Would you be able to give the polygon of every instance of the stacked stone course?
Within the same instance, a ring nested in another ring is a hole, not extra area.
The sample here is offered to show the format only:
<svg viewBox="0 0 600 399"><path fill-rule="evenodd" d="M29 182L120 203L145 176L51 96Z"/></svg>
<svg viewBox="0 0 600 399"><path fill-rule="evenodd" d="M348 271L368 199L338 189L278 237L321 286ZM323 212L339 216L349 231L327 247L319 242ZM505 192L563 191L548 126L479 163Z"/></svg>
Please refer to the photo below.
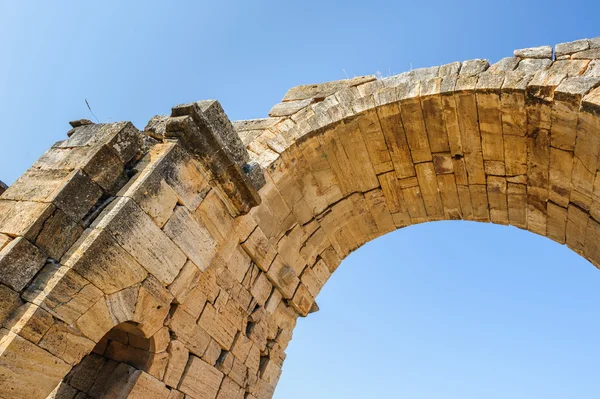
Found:
<svg viewBox="0 0 600 399"><path fill-rule="evenodd" d="M85 120L72 122L73 129L0 196L0 398L229 398L262 399L272 397L297 319L319 309L314 300L344 257L368 241L395 229L427 221L463 219L517 226L567 245L598 267L600 263L600 177L600 39L586 40L521 50L491 66L486 60L472 60L412 71L383 79L370 76L292 88L270 111L269 118L230 122L217 101L203 101L173 108L171 116L155 116L142 133L129 123L94 124Z"/></svg>

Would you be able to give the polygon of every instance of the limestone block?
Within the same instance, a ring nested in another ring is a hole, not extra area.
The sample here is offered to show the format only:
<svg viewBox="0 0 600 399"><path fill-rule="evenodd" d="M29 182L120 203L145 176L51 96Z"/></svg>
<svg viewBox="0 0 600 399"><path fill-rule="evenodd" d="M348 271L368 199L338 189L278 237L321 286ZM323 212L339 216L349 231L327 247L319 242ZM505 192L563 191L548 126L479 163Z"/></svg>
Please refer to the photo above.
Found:
<svg viewBox="0 0 600 399"><path fill-rule="evenodd" d="M4 323L11 315L22 303L19 296L19 293L11 289L4 285L0 284L0 324L4 325Z"/></svg>
<svg viewBox="0 0 600 399"><path fill-rule="evenodd" d="M112 318L107 304L105 299L103 298L96 302L87 312L76 321L77 328L87 337L93 341L97 342L116 325Z"/></svg>
<svg viewBox="0 0 600 399"><path fill-rule="evenodd" d="M107 295L106 299L111 317L116 325L133 320L138 299L139 287L135 286L133 287L127 288L112 294Z"/></svg>
<svg viewBox="0 0 600 399"><path fill-rule="evenodd" d="M169 397L170 391L162 382L149 374L142 371L137 378L131 390L127 396L127 398L134 399L166 399Z"/></svg>
<svg viewBox="0 0 600 399"><path fill-rule="evenodd" d="M239 137L236 133L236 130L218 101L214 100L205 100L197 102L204 116L213 126L228 153L233 158L235 162L241 165L249 161L249 157L247 152Z"/></svg>
<svg viewBox="0 0 600 399"><path fill-rule="evenodd" d="M583 255L584 253L589 215L584 211L578 207L570 203L567 209L566 244L578 254Z"/></svg>
<svg viewBox="0 0 600 399"><path fill-rule="evenodd" d="M566 55L571 55L571 54L586 50L589 48L589 41L586 39L582 39L571 42L557 44L555 47L555 53L556 57L560 57Z"/></svg>
<svg viewBox="0 0 600 399"><path fill-rule="evenodd" d="M52 204L26 201L11 201L0 199L0 232L13 237L22 236L31 240L34 240L42 229L44 221L53 213L54 207Z"/></svg>
<svg viewBox="0 0 600 399"><path fill-rule="evenodd" d="M6 246L12 239L12 238L4 234L0 233L0 250Z"/></svg>
<svg viewBox="0 0 600 399"><path fill-rule="evenodd" d="M238 384L228 377L224 377L220 388L217 397L219 399L241 399L245 398L244 391Z"/></svg>
<svg viewBox="0 0 600 399"><path fill-rule="evenodd" d="M224 350L230 350L238 330L236 323L229 318L226 314L222 313L209 303L207 303L198 321L198 325L207 332L211 337L215 339Z"/></svg>
<svg viewBox="0 0 600 399"><path fill-rule="evenodd" d="M165 284L170 284L175 278L186 262L186 255L171 241L167 235L158 228L151 218L136 205L134 201L128 198L118 198L107 207L92 226L96 228L108 231L120 246L136 259L145 269Z"/></svg>
<svg viewBox="0 0 600 399"><path fill-rule="evenodd" d="M521 136L505 135L504 138L504 150L506 174L512 176L526 174L527 168L527 139Z"/></svg>
<svg viewBox="0 0 600 399"><path fill-rule="evenodd" d="M241 120L237 121L233 121L232 124L237 132L246 131L256 131L254 130L262 131L273 126L284 118L254 118L256 119ZM243 142L247 145L248 143Z"/></svg>
<svg viewBox="0 0 600 399"><path fill-rule="evenodd" d="M305 285L301 283L298 287L291 300L290 303L300 314L305 317L309 314L314 303L314 297L309 291Z"/></svg>
<svg viewBox="0 0 600 399"><path fill-rule="evenodd" d="M28 241L28 240L22 237L18 237L5 246L0 252L0 282L17 291L21 291L42 267L46 260L46 254Z"/></svg>
<svg viewBox="0 0 600 399"><path fill-rule="evenodd" d="M500 176L488 176L487 182L487 192L489 204L490 218L493 223L509 225L507 194L507 183L505 178Z"/></svg>
<svg viewBox="0 0 600 399"><path fill-rule="evenodd" d="M120 364L114 360L108 359L101 368L99 367L93 367L93 371L95 379L95 381L90 389L87 391L92 398L101 397L105 394L106 390L109 389L113 381L111 378L117 367ZM128 365L124 365L120 367L125 367ZM88 359L88 357L83 359Z"/></svg>
<svg viewBox="0 0 600 399"><path fill-rule="evenodd" d="M273 289L273 286L270 282L265 273L260 273L254 282L250 291L252 295L256 301L259 305L264 306L271 293Z"/></svg>
<svg viewBox="0 0 600 399"><path fill-rule="evenodd" d="M86 355L91 352L96 343L85 337L75 329L62 322L55 322L52 326L46 333L39 343L39 346L47 350L54 355L62 359L67 363L71 365L76 365Z"/></svg>
<svg viewBox="0 0 600 399"><path fill-rule="evenodd" d="M142 371L136 369L124 363L120 363L112 369L112 372L106 380L104 385L99 385L100 377L89 393L97 395L94 397L107 398L127 398Z"/></svg>
<svg viewBox="0 0 600 399"><path fill-rule="evenodd" d="M106 294L111 294L141 282L145 279L148 273L133 256L123 249L107 231L99 229L87 229L81 236L78 241L65 256L62 261L64 265L76 271L82 276L99 288Z"/></svg>
<svg viewBox="0 0 600 399"><path fill-rule="evenodd" d="M524 58L536 58L534 59L546 58L551 59L553 50L551 46L541 46L539 47L527 48L515 50L514 55L515 57Z"/></svg>
<svg viewBox="0 0 600 399"><path fill-rule="evenodd" d="M172 389L168 397L168 399L184 399L184 393L174 389Z"/></svg>
<svg viewBox="0 0 600 399"><path fill-rule="evenodd" d="M432 162L428 162L422 163L416 165L417 176L423 199L428 217L437 218L441 217L444 213L443 206L438 190L438 184L434 167Z"/></svg>
<svg viewBox="0 0 600 399"><path fill-rule="evenodd" d="M180 384L179 390L194 398L201 399L212 399L216 398L219 388L224 377L222 373L212 366L209 365L199 358L195 356L191 356Z"/></svg>
<svg viewBox="0 0 600 399"><path fill-rule="evenodd" d="M188 313L181 307L177 307L170 318L169 322L169 326L175 335L175 338L185 344L189 351L197 356L202 356L208 347L211 337L205 330L196 324L196 319Z"/></svg>
<svg viewBox="0 0 600 399"><path fill-rule="evenodd" d="M174 281L168 287L168 289L178 303L184 303L186 298L197 285L200 279L201 271L199 267L195 265L192 261L188 260Z"/></svg>
<svg viewBox="0 0 600 399"><path fill-rule="evenodd" d="M141 146L141 137L137 129L129 122L117 122L119 123L85 125L75 128L68 133L69 139L55 145L56 148L64 148L88 146L93 146L99 144L106 144L119 158L124 163L129 162L138 152Z"/></svg>
<svg viewBox="0 0 600 399"><path fill-rule="evenodd" d="M157 225L162 228L171 215L178 201L178 195L161 174L160 165L167 162L163 159L172 147L167 147L173 144L158 144L159 148L153 148L142 161L143 168L139 176L134 176L126 186L121 189L119 195L132 198L148 215L150 215Z"/></svg>
<svg viewBox="0 0 600 399"><path fill-rule="evenodd" d="M291 299L299 283L299 280L296 274L292 268L284 263L280 256L276 256L271 266L267 272L267 276L273 285L281 291L284 298Z"/></svg>
<svg viewBox="0 0 600 399"><path fill-rule="evenodd" d="M83 227L64 213L63 211L57 208L49 218L45 222L39 234L35 240L35 245L47 253L50 258L58 260L62 257L69 247L71 247L83 232Z"/></svg>
<svg viewBox="0 0 600 399"><path fill-rule="evenodd" d="M216 243L212 236L204 224L190 213L184 206L178 206L163 229L165 233L181 250L192 261L203 271L207 269L216 253Z"/></svg>
<svg viewBox="0 0 600 399"><path fill-rule="evenodd" d="M124 344L115 340L111 340L104 354L105 357L120 362L128 364L136 368L147 370L152 364L154 354L148 351Z"/></svg>
<svg viewBox="0 0 600 399"><path fill-rule="evenodd" d="M260 198L252 184L242 169L244 165L237 158L236 154L247 155L246 150L231 127L232 134L222 137L223 130L220 122L211 120L211 116L205 113L197 103L180 105L173 107L171 117L167 121L167 137L178 139L186 149L192 153L210 172L217 181L220 187L226 194L232 214L246 214L254 206L260 204Z"/></svg>
<svg viewBox="0 0 600 399"><path fill-rule="evenodd" d="M124 177L124 164L115 153L107 146L100 146L65 148L51 148L39 159L34 163L33 168L44 170L58 169L72 171L70 170L80 169L105 191L111 192L118 181Z"/></svg>
<svg viewBox="0 0 600 399"><path fill-rule="evenodd" d="M572 55L571 58L575 60L576 59L591 60L600 58L600 51L599 47L594 49L584 50L585 51L578 52Z"/></svg>
<svg viewBox="0 0 600 399"><path fill-rule="evenodd" d="M71 368L67 363L19 336L2 328L0 332L0 348L2 352L0 359L0 397L20 399L41 398L47 397Z"/></svg>
<svg viewBox="0 0 600 399"><path fill-rule="evenodd" d="M220 197L220 193L216 190L211 190L206 196L204 200L197 209L195 213L196 218L204 223L209 230L212 236L218 239L226 239L231 233L234 227L234 221L231 217L224 202Z"/></svg>
<svg viewBox="0 0 600 399"><path fill-rule="evenodd" d="M51 202L74 220L81 220L89 211L102 195L102 189L82 172L77 170L72 172L56 170L38 170L30 169L20 178L3 194L3 198L21 201Z"/></svg>
<svg viewBox="0 0 600 399"><path fill-rule="evenodd" d="M201 358L207 363L211 365L216 365L216 364L222 353L221 346L217 343L218 342L211 337L208 347L204 353Z"/></svg>
<svg viewBox="0 0 600 399"><path fill-rule="evenodd" d="M527 202L526 185L517 183L507 182L507 189L508 213L510 224L522 228L526 228L527 224L527 220L526 216L527 208L526 209Z"/></svg>
<svg viewBox="0 0 600 399"><path fill-rule="evenodd" d="M26 303L20 307L3 325L12 332L17 334L31 342L37 344L52 326L54 322L52 315L42 308L30 303ZM4 286L0 286L0 296L5 298L4 302L8 300L8 311L14 311L16 305L21 302L13 296L7 297L7 292ZM52 353L58 356L58 353ZM16 302L10 303L11 300Z"/></svg>
<svg viewBox="0 0 600 399"><path fill-rule="evenodd" d="M599 243L600 235L600 225L597 221L592 218L589 218L586 230L586 236L584 246L584 256L592 262L596 267L600 267L600 247Z"/></svg>
<svg viewBox="0 0 600 399"><path fill-rule="evenodd" d="M167 351L169 354L169 359L164 378L164 383L168 386L173 387L177 387L182 376L189 357L189 351L181 341L174 340L169 343Z"/></svg>
<svg viewBox="0 0 600 399"><path fill-rule="evenodd" d="M348 158L351 172L351 176L355 177L354 186L359 188L360 191L366 191L377 187L378 183L374 166L369 157L369 154L366 146L365 139L360 129L359 121L356 119L351 121L345 121L343 127L345 134L338 134L337 138L341 143L343 150ZM386 170L385 162L377 167ZM377 146L381 147L381 143ZM382 159L387 157L384 155Z"/></svg>
<svg viewBox="0 0 600 399"><path fill-rule="evenodd" d="M292 88L287 92L282 101L285 102L302 100L312 98L323 98L340 90L348 87L352 87L372 81L373 81L377 78L374 75L355 77L351 79L341 80L323 83L321 84L303 85Z"/></svg>
<svg viewBox="0 0 600 399"><path fill-rule="evenodd" d="M145 336L149 337L155 334L159 329L163 327L165 319L169 313L170 305L173 299L172 295L157 279L150 276L140 286L133 319L134 322L138 323L141 331Z"/></svg>
<svg viewBox="0 0 600 399"><path fill-rule="evenodd" d="M61 266L51 263L47 263L37 275L32 282L22 294L24 299L44 308L57 317L70 324L74 323L77 319L90 309L103 295L102 291L71 269L65 266Z"/></svg>
<svg viewBox="0 0 600 399"><path fill-rule="evenodd" d="M246 251L253 261L264 271L268 271L276 254L275 250L269 243L267 238L260 227L257 227L250 235L247 240L241 243L242 248Z"/></svg>
<svg viewBox="0 0 600 399"><path fill-rule="evenodd" d="M552 101L555 88L566 78L579 75L584 72L588 65L589 61L585 60L566 60L562 61L556 61L547 69L540 70L535 73L534 77L529 83L527 87L527 94L539 98L546 101Z"/></svg>
<svg viewBox="0 0 600 399"><path fill-rule="evenodd" d="M303 100L290 101L277 104L270 109L269 114L270 117L279 117L288 116L292 115L313 103L314 101L311 97Z"/></svg>
<svg viewBox="0 0 600 399"><path fill-rule="evenodd" d="M228 371L227 376L233 380L237 385L241 386L245 386L247 381L248 368L239 359L235 358L236 357L229 352L227 357L233 359L230 370Z"/></svg>
<svg viewBox="0 0 600 399"><path fill-rule="evenodd" d="M82 359L82 361L72 369L70 373L66 376L64 380L67 384L76 389L83 392L89 392L89 391L98 377L98 372L103 369L108 359L98 355L92 354Z"/></svg>
<svg viewBox="0 0 600 399"><path fill-rule="evenodd" d="M414 168L404 129L402 123L402 118L398 104L390 104L385 106L377 108L377 112L383 133L388 144L388 149L398 178L410 177L415 175Z"/></svg>
<svg viewBox="0 0 600 399"><path fill-rule="evenodd" d="M567 209L561 207L551 202L548 202L547 207L547 236L561 244L565 244L565 237L567 217Z"/></svg>

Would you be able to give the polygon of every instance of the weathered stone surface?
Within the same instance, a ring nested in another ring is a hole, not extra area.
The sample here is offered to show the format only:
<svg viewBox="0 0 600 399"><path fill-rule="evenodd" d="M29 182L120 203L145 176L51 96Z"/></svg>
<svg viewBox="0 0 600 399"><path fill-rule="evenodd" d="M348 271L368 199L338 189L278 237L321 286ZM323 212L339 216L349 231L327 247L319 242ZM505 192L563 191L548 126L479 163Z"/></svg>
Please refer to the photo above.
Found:
<svg viewBox="0 0 600 399"><path fill-rule="evenodd" d="M167 122L167 137L178 138L189 152L195 155L212 173L226 193L234 208L241 214L246 214L253 207L260 203L260 197L241 169L247 161L248 155L239 138L235 133L232 125L230 134L225 133L225 137L221 137L220 124L224 119L229 123L227 118L214 118L204 112L198 104L175 106L172 111L172 116Z"/></svg>
<svg viewBox="0 0 600 399"><path fill-rule="evenodd" d="M75 246L63 259L63 264L73 269L108 295L141 282L147 275L147 271L126 251L115 241L107 231L99 229L88 229L81 237Z"/></svg>
<svg viewBox="0 0 600 399"><path fill-rule="evenodd" d="M55 322L51 314L39 306L30 303L26 303L20 307L12 314L11 318L4 323L4 326L12 332L16 333L31 342L38 344ZM4 301L15 298L7 298L7 292L3 291L0 296L4 296ZM50 352L64 359L64 358L51 351ZM9 302L8 309L11 309Z"/></svg>
<svg viewBox="0 0 600 399"><path fill-rule="evenodd" d="M571 55L571 54L586 50L588 49L590 45L588 39L581 39L583 40L578 40L571 42L557 44L555 47L555 55L557 58L566 55Z"/></svg>
<svg viewBox="0 0 600 399"><path fill-rule="evenodd" d="M283 102L276 105L269 111L269 116L274 117L279 117L292 115L313 103L314 101L311 97L306 99L293 101Z"/></svg>
<svg viewBox="0 0 600 399"><path fill-rule="evenodd" d="M216 254L216 243L208 230L202 221L197 219L184 207L178 206L164 227L164 232L181 250L191 260L204 272Z"/></svg>
<svg viewBox="0 0 600 399"><path fill-rule="evenodd" d="M544 58L551 59L553 50L551 46L539 46L541 47L526 48L513 51L515 57L524 58L542 59Z"/></svg>
<svg viewBox="0 0 600 399"><path fill-rule="evenodd" d="M169 313L170 305L173 299L171 293L154 277L150 276L141 284L136 304L133 321L137 323L140 330L143 334L149 337L155 334L164 324L166 318Z"/></svg>
<svg viewBox="0 0 600 399"><path fill-rule="evenodd" d="M22 290L42 267L46 261L47 255L23 237L18 237L6 245L0 252L0 282L18 291Z"/></svg>
<svg viewBox="0 0 600 399"><path fill-rule="evenodd" d="M54 208L53 204L25 201L12 201L0 199L0 233L13 237L22 236L31 240L35 239L42 228L45 220L52 215Z"/></svg>
<svg viewBox="0 0 600 399"><path fill-rule="evenodd" d="M189 356L189 351L184 344L176 340L170 342L168 349L169 359L164 379L165 385L173 387L177 387L187 364Z"/></svg>
<svg viewBox="0 0 600 399"><path fill-rule="evenodd" d="M100 125L76 122L69 139L54 145L0 200L0 263L10 265L0 269L0 320L5 328L0 346L0 372L0 397L12 385L27 398L144 397L181 398L272 398L297 318L319 310L314 300L344 257L367 242L394 229L427 221L463 219L515 225L565 244L600 268L600 195L598 130L600 126L600 40L588 39L557 45L555 61L550 47L520 50L492 65L481 59L416 70L380 80L370 77L292 88L283 102L272 109L275 117L231 123L218 103L211 100L175 107L171 117L152 118L143 141L137 131L127 123ZM20 355L35 351L45 365L56 360L61 367L43 373ZM32 264L12 250L28 245L40 254ZM77 366L65 378L70 365Z"/></svg>
<svg viewBox="0 0 600 399"><path fill-rule="evenodd" d="M112 203L103 213L94 224L93 227L108 231L119 245L135 258L143 267L164 283L171 283L186 262L186 256L156 225L149 216L142 211L133 201L127 198L120 198Z"/></svg>
<svg viewBox="0 0 600 399"><path fill-rule="evenodd" d="M170 391L161 381L146 373L140 373L127 397L133 399L167 399L170 393Z"/></svg>
<svg viewBox="0 0 600 399"><path fill-rule="evenodd" d="M212 399L216 398L218 390L223 379L223 375L222 373L195 356L191 356L180 384L179 390L195 398L202 399Z"/></svg>
<svg viewBox="0 0 600 399"><path fill-rule="evenodd" d="M72 327L60 322L56 322L52 326L44 335L39 344L40 347L45 349L54 355L60 358L70 365L75 365L87 354L94 348L96 343L85 337L78 331Z"/></svg>
<svg viewBox="0 0 600 399"><path fill-rule="evenodd" d="M350 79L336 81L319 84L297 86L289 90L286 94L283 99L284 102L289 101L295 101L313 98L324 98L346 87L352 87L372 81L377 78L373 75L368 76L363 76Z"/></svg>
<svg viewBox="0 0 600 399"><path fill-rule="evenodd" d="M21 305L21 301L18 292L11 289L4 285L0 285L0 324L4 324L4 323L15 310Z"/></svg>
<svg viewBox="0 0 600 399"><path fill-rule="evenodd" d="M2 354L0 358L0 397L25 399L34 398L45 398L58 384L62 378L71 369L68 364L32 343L2 328L0 332L0 349Z"/></svg>

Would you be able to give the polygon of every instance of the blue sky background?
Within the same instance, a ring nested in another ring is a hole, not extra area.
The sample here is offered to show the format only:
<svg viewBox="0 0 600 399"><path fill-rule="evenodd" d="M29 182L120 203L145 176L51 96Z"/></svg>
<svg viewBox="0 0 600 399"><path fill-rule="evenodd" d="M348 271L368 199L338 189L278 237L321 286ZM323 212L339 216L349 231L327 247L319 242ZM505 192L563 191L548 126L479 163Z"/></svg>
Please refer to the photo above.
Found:
<svg viewBox="0 0 600 399"><path fill-rule="evenodd" d="M153 114L167 114L175 104L210 98L218 99L232 120L263 117L291 86L379 72L385 76L415 68L474 58L488 58L492 62L511 54L514 49L599 36L598 14L600 5L597 1L502 1L331 2L306 0L301 2L277 1L179 1L175 2L131 1L76 2L0 1L0 118L2 122L0 146L0 179L10 184L54 142L65 138L69 120L91 117L83 100L87 99L101 122L130 120L141 129ZM550 240L510 227L460 222L438 222L406 228L369 243L348 258L317 299L322 311L299 321L276 395L278 399L312 398L511 399L599 398L600 392L599 312L600 298L600 273L582 258Z"/></svg>

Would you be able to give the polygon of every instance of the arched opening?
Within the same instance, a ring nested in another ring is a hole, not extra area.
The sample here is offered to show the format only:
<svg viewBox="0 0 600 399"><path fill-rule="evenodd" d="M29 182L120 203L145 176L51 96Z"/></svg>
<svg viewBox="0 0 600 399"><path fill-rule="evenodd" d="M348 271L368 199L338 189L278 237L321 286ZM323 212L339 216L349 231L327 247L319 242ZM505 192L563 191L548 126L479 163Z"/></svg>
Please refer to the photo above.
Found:
<svg viewBox="0 0 600 399"><path fill-rule="evenodd" d="M133 394L140 379L150 379L154 378L158 381L162 380L167 365L168 355L166 351L170 340L168 328L163 328L151 338L146 337L134 322L124 322L114 327L100 340L91 353L84 357L78 365L74 367L61 383L49 397L60 399L85 397L95 399L112 398L126 398Z"/></svg>
<svg viewBox="0 0 600 399"><path fill-rule="evenodd" d="M565 247L523 230L490 224L451 221L422 224L401 229L369 242L346 258L318 296L319 312L299 321L287 351L288 356L274 398L294 399L308 397L317 399L333 397L360 398L364 397L433 399L450 398L518 398L541 397L555 399L567 397L594 399L600 388L595 373L600 353L597 342L600 325L596 309L600 294L597 289L599 274L587 261Z"/></svg>

